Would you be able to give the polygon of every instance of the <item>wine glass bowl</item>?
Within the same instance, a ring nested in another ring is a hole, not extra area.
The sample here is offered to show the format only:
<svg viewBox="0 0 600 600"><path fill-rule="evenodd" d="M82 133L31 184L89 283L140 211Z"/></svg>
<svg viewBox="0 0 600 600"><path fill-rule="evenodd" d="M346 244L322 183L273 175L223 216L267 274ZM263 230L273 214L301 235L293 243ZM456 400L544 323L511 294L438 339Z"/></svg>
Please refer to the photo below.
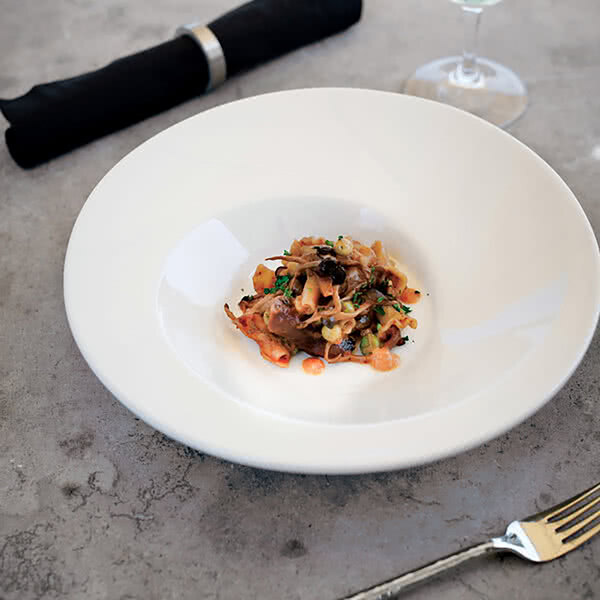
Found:
<svg viewBox="0 0 600 600"><path fill-rule="evenodd" d="M405 82L403 92L412 95L435 100L461 108L501 127L507 127L524 113L528 100L526 87L519 77L510 69L494 61L476 56L476 50L478 33L483 7L497 4L502 0L450 0L462 7L465 30L464 50L462 56L454 56L437 59L418 68Z"/></svg>

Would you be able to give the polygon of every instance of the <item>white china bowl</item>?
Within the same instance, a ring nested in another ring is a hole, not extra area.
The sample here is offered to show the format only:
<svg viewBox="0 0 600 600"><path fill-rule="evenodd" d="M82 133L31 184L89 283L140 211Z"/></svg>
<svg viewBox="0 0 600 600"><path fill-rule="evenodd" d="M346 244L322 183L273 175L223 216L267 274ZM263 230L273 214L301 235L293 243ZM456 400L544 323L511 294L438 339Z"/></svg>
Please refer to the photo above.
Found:
<svg viewBox="0 0 600 600"><path fill-rule="evenodd" d="M489 440L525 419L550 399L572 374L586 350L597 323L600 294L600 261L595 236L578 202L559 176L539 157L508 134L475 117L445 105L391 93L350 89L313 89L275 93L238 101L197 115L162 132L126 156L99 183L83 207L72 232L65 263L65 301L72 332L88 364L110 391L137 415L166 434L197 449L244 464L294 472L353 473L403 468L445 457ZM356 364L329 365L319 378L304 375L299 355L286 370L262 360L257 345L236 331L222 310L226 300L233 308L244 293L251 293L250 277L258 262L289 247L292 239L311 234L332 237L346 233L368 244L379 238L405 268L410 282L424 293L414 311L420 327L409 333L411 342L398 350L401 367L387 374Z"/></svg>

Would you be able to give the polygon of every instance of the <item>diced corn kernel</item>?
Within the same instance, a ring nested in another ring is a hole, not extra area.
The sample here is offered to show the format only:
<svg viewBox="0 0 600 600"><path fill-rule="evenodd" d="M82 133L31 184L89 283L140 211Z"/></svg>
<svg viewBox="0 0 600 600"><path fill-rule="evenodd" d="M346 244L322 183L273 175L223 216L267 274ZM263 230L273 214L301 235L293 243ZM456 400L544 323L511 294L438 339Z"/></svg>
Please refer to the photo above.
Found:
<svg viewBox="0 0 600 600"><path fill-rule="evenodd" d="M347 313L351 313L355 311L356 310L352 302L350 301L343 301L342 306L343 312Z"/></svg>
<svg viewBox="0 0 600 600"><path fill-rule="evenodd" d="M342 333L340 325L335 325L330 328L324 325L321 330L322 337L327 341L335 344L340 342L342 337Z"/></svg>
<svg viewBox="0 0 600 600"><path fill-rule="evenodd" d="M334 249L336 253L342 256L348 256L352 253L353 249L353 245L352 241L347 238L343 237L335 242Z"/></svg>

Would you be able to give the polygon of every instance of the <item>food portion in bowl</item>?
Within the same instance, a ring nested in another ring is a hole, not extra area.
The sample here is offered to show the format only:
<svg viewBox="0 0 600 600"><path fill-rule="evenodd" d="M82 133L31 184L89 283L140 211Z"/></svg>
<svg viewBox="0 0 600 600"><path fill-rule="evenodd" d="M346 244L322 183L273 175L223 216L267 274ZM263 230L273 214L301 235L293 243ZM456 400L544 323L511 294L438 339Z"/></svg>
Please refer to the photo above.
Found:
<svg viewBox="0 0 600 600"><path fill-rule="evenodd" d="M390 371L398 365L398 358L391 350L406 343L405 328L417 328L417 320L411 316L411 306L420 299L421 291L408 287L407 278L394 258L388 255L380 240L368 246L348 236L339 235L334 241L319 237L306 237L295 241L280 255L269 257L265 261L281 261L281 266L273 270L262 264L258 265L252 278L256 294L244 296L239 303L242 314L237 318L225 303L225 312L240 331L258 343L262 357L280 367L288 367L292 357L300 350L329 363L350 362L369 364L379 371ZM320 374L323 364L320 360L306 359L304 363L305 373Z"/></svg>

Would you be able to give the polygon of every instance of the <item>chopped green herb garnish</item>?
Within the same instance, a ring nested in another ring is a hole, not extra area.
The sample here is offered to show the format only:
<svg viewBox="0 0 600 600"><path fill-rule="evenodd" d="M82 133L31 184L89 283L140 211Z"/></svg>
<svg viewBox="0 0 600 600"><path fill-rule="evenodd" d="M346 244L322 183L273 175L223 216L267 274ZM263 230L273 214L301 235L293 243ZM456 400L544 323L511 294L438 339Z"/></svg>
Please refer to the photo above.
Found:
<svg viewBox="0 0 600 600"><path fill-rule="evenodd" d="M251 295L246 295L240 300L244 301L249 302L253 300L253 296Z"/></svg>
<svg viewBox="0 0 600 600"><path fill-rule="evenodd" d="M284 290L284 296L288 298L291 298L292 296L292 290L288 287L287 286Z"/></svg>
<svg viewBox="0 0 600 600"><path fill-rule="evenodd" d="M284 250L283 253L284 256L290 256L290 252L288 250Z"/></svg>
<svg viewBox="0 0 600 600"><path fill-rule="evenodd" d="M343 235L338 235L338 240L339 240L343 239Z"/></svg>
<svg viewBox="0 0 600 600"><path fill-rule="evenodd" d="M402 337L403 342L405 343L409 341L409 337L407 336L403 336L405 337Z"/></svg>
<svg viewBox="0 0 600 600"><path fill-rule="evenodd" d="M334 242L330 240L326 240L325 243L327 245L331 247L334 247Z"/></svg>
<svg viewBox="0 0 600 600"><path fill-rule="evenodd" d="M382 296L380 296L377 300L378 303L382 302L385 298Z"/></svg>
<svg viewBox="0 0 600 600"><path fill-rule="evenodd" d="M378 323L376 329L379 332L380 331L382 327L381 323Z"/></svg>
<svg viewBox="0 0 600 600"><path fill-rule="evenodd" d="M380 314L381 315L385 315L385 311L384 311L383 307L379 306L376 306L374 309L376 313Z"/></svg>
<svg viewBox="0 0 600 600"><path fill-rule="evenodd" d="M274 294L278 291L283 291L286 296L290 297L291 293L292 292L288 290L287 285L291 278L288 274L284 276L277 277L274 288L265 288L264 291L265 294ZM290 296L285 292L289 291Z"/></svg>
<svg viewBox="0 0 600 600"><path fill-rule="evenodd" d="M399 312L403 311L406 315L407 314L413 311L411 308L405 305L400 305L396 303L392 304L392 305L395 310Z"/></svg>
<svg viewBox="0 0 600 600"><path fill-rule="evenodd" d="M352 298L352 302L358 307L363 301L362 294L360 291L356 291L358 292L355 292Z"/></svg>

